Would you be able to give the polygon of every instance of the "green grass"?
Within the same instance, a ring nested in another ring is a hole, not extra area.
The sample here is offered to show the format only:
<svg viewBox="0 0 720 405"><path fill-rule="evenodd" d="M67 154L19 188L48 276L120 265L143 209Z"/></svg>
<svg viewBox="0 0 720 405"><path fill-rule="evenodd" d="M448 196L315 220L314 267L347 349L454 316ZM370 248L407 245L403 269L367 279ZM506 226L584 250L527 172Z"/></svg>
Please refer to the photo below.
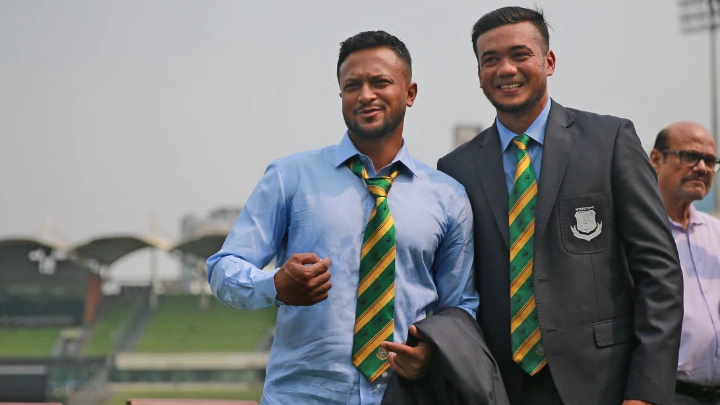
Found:
<svg viewBox="0 0 720 405"><path fill-rule="evenodd" d="M52 348L62 329L63 328L22 328L18 329L10 328L4 328L0 330L0 357L11 357L15 356L22 357L39 357L50 356Z"/></svg>
<svg viewBox="0 0 720 405"><path fill-rule="evenodd" d="M154 391L140 390L136 391L130 390L120 390L115 392L112 398L108 401L106 405L125 405L128 398L171 398L175 399L179 398L188 399L222 399L245 400L251 400L259 402L262 392L262 388L256 388L254 389L244 389L232 390L226 389L198 390L188 391L182 390Z"/></svg>
<svg viewBox="0 0 720 405"><path fill-rule="evenodd" d="M128 299L122 299L122 297L116 297L105 306L103 313L99 314L92 339L84 351L84 356L103 356L108 354L114 346L115 335L120 332L120 329L129 318L135 307Z"/></svg>
<svg viewBox="0 0 720 405"><path fill-rule="evenodd" d="M253 311L235 309L224 306L211 296L208 310L202 310L199 305L199 298L194 296L162 296L156 311L139 340L134 350L136 352L238 352L255 350L262 337L274 326L277 308L271 308Z"/></svg>

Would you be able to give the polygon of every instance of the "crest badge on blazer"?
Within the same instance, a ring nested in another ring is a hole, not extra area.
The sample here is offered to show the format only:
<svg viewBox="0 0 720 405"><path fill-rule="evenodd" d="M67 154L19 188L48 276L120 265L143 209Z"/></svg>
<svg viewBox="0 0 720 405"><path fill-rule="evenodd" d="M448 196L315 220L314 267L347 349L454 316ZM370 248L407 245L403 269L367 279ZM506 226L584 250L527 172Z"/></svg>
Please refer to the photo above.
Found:
<svg viewBox="0 0 720 405"><path fill-rule="evenodd" d="M602 230L602 222L596 222L596 213L593 206L585 207L576 208L575 211L576 226L571 226L571 231L576 238L589 241L601 234Z"/></svg>

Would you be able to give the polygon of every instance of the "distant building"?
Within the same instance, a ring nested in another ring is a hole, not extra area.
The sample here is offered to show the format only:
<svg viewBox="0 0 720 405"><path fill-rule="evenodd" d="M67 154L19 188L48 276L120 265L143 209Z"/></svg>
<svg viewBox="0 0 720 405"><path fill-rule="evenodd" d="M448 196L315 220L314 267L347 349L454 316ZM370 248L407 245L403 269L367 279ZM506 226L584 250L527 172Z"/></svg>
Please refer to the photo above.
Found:
<svg viewBox="0 0 720 405"><path fill-rule="evenodd" d="M182 217L181 222L181 240L185 241L198 238L209 235L223 234L227 235L242 210L242 207L221 207L211 211L207 216L200 216L193 214L189 214ZM180 279L183 290L189 292L193 281L197 278L189 262L181 261ZM204 260L204 257L199 259Z"/></svg>
<svg viewBox="0 0 720 405"><path fill-rule="evenodd" d="M480 133L485 127L479 124L457 124L454 129L453 138L453 149L457 147L470 140Z"/></svg>
<svg viewBox="0 0 720 405"><path fill-rule="evenodd" d="M201 217L194 214L185 215L181 220L181 238L183 239L215 232L219 230L229 231L242 210L242 207L220 207L210 212L207 216Z"/></svg>

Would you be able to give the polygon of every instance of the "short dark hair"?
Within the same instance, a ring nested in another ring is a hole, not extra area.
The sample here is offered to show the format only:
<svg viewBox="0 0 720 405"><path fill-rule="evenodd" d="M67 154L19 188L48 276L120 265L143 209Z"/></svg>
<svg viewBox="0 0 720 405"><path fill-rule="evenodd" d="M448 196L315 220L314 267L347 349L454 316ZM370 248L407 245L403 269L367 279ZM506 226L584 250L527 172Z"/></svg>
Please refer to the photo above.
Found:
<svg viewBox="0 0 720 405"><path fill-rule="evenodd" d="M526 8L514 6L510 6L494 10L482 16L474 25L472 31L472 42L473 50L477 58L478 56L476 43L479 36L491 30L505 25L523 22L530 22L534 25L541 35L543 40L541 44L544 52L549 51L549 26L541 9L534 10Z"/></svg>
<svg viewBox="0 0 720 405"><path fill-rule="evenodd" d="M394 51L400 59L406 63L410 77L412 76L411 56L405 44L398 38L382 30L376 31L368 31L362 32L351 37L340 43L340 50L337 65L337 75L339 80L339 71L340 67L347 57L354 52L366 49L382 47L387 47Z"/></svg>
<svg viewBox="0 0 720 405"><path fill-rule="evenodd" d="M668 136L668 132L667 128L665 128L660 131L657 136L653 148L659 151L663 151L668 149L669 145Z"/></svg>

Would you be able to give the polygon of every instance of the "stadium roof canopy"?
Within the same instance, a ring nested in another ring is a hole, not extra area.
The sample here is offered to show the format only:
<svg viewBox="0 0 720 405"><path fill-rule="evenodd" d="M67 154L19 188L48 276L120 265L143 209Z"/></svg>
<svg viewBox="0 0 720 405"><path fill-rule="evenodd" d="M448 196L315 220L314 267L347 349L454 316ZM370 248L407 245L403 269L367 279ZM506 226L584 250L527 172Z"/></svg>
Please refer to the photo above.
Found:
<svg viewBox="0 0 720 405"><path fill-rule="evenodd" d="M210 231L201 235L189 238L182 241L173 247L171 250L194 256L200 258L206 258L218 252L220 249L227 235L227 232L215 231Z"/></svg>
<svg viewBox="0 0 720 405"><path fill-rule="evenodd" d="M171 247L170 243L157 238L148 238L137 236L109 236L94 239L74 248L73 253L82 258L94 260L104 265L111 265L122 257L141 249L153 247L162 250L169 251Z"/></svg>
<svg viewBox="0 0 720 405"><path fill-rule="evenodd" d="M98 271L97 265L110 266L120 259L129 254L142 249L152 248L194 257L200 259L205 259L219 250L227 234L226 230L209 230L203 234L186 239L175 245L163 239L133 235L113 235L98 237L74 247L68 247L40 239L26 238L14 238L0 239L0 267L12 257L17 258L22 257L29 267L36 268L37 266L31 256L54 257L64 263L72 264L76 267L84 267L93 271ZM16 258L12 263L18 263ZM15 269L18 264L12 265ZM30 253L40 251L43 253Z"/></svg>
<svg viewBox="0 0 720 405"><path fill-rule="evenodd" d="M48 252L53 251L65 251L66 249L62 246L46 241L30 238L11 238L7 239L0 239L0 254L6 253L10 251L31 251L41 249Z"/></svg>
<svg viewBox="0 0 720 405"><path fill-rule="evenodd" d="M67 260L72 258L66 247L46 240L29 238L9 238L7 239L0 239L0 272L6 269L25 271L23 270L35 270L40 269L41 273L54 273L56 269L67 271L75 271L90 270L85 266L75 260Z"/></svg>

